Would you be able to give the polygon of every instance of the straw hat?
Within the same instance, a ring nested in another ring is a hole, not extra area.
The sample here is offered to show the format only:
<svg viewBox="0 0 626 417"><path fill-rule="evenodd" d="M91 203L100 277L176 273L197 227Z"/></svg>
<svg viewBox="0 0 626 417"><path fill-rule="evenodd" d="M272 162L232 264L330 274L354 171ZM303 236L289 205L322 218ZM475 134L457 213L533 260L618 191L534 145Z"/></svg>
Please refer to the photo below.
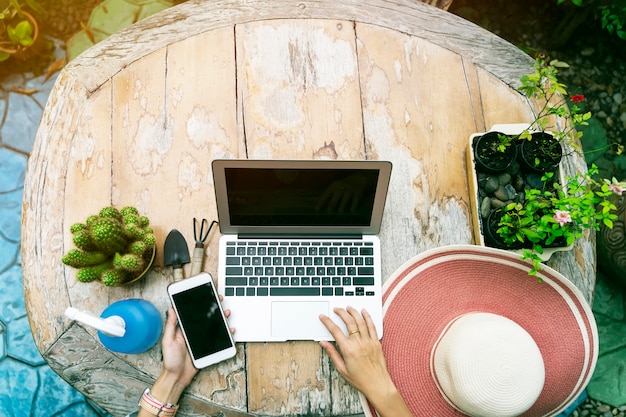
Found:
<svg viewBox="0 0 626 417"><path fill-rule="evenodd" d="M561 412L580 395L590 380L598 355L598 337L596 324L591 309L580 292L570 281L554 270L544 266L537 276L528 276L529 264L520 260L518 255L501 250L471 245L459 245L439 248L420 254L403 265L386 281L383 289L384 331L382 343L389 371L401 394L414 415L443 417L468 415L474 417L552 416ZM362 396L365 413L370 417L376 413Z"/></svg>

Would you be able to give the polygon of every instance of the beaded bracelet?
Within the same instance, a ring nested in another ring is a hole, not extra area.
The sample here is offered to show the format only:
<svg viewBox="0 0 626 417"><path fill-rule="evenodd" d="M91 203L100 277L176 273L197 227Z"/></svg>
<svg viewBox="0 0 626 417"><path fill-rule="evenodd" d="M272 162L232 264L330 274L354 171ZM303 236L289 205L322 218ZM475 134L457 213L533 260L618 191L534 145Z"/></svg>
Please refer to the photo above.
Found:
<svg viewBox="0 0 626 417"><path fill-rule="evenodd" d="M179 407L178 405L164 404L159 401L152 396L149 388L146 388L140 400L138 405L145 410L150 413L158 417L174 417Z"/></svg>

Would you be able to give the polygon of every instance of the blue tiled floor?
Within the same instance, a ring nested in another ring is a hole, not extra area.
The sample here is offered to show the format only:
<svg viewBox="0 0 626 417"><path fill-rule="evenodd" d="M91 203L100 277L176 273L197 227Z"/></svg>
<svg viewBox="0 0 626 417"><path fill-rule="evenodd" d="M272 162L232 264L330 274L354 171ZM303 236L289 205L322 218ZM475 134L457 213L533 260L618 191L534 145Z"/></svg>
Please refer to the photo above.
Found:
<svg viewBox="0 0 626 417"><path fill-rule="evenodd" d="M105 412L89 402L83 395L75 390L48 367L35 346L27 318L23 294L20 243L21 206L27 160L45 101L54 79L44 83L42 79L18 76L9 80L4 80L0 88L0 112L6 115L0 128L0 282L1 289L0 294L0 417L45 416L68 416L87 417L108 416ZM16 93L15 88L28 88L37 89L38 93L31 95Z"/></svg>

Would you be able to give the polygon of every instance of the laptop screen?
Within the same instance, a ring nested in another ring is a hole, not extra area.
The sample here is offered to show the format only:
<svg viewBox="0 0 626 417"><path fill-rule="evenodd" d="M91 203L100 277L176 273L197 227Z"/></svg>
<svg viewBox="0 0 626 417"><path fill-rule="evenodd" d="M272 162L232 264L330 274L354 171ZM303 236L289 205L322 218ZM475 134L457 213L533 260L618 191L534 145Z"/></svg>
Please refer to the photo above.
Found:
<svg viewBox="0 0 626 417"><path fill-rule="evenodd" d="M222 233L240 233L297 234L302 233L371 234L379 232L391 168L391 163L380 161L350 161L216 160L212 163L219 222Z"/></svg>
<svg viewBox="0 0 626 417"><path fill-rule="evenodd" d="M312 169L226 168L225 175L231 226L366 226L370 224L378 175L378 171L369 169L330 169L320 170Z"/></svg>

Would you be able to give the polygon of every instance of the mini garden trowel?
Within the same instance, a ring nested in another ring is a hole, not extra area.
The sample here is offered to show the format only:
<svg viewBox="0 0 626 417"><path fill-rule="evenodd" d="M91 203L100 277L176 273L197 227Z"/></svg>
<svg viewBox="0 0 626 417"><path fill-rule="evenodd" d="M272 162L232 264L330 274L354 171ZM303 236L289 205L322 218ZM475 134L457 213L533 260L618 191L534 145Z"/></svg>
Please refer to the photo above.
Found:
<svg viewBox="0 0 626 417"><path fill-rule="evenodd" d="M174 274L174 281L178 281L184 278L183 273L183 265L190 262L190 258L187 243L183 235L178 230L174 229L171 230L166 238L164 245L164 264L167 266L172 266Z"/></svg>

